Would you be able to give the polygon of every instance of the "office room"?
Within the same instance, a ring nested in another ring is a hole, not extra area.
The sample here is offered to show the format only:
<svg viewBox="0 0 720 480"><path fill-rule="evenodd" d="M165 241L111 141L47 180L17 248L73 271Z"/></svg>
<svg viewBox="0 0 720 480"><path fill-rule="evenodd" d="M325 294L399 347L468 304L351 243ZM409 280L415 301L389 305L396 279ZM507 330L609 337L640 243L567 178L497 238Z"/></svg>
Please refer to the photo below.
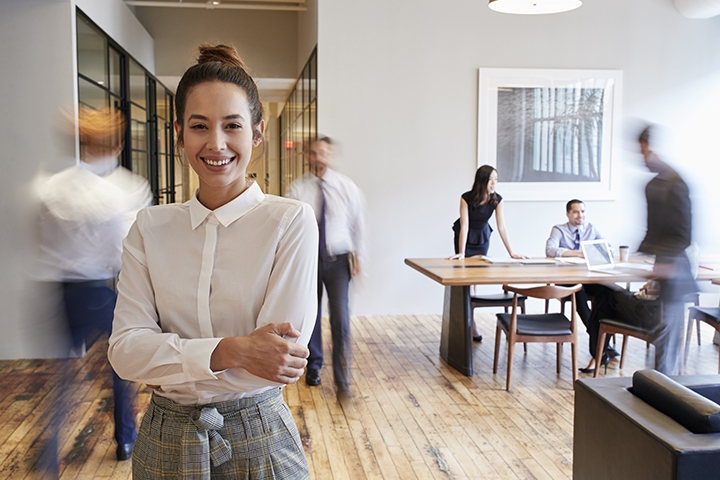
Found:
<svg viewBox="0 0 720 480"><path fill-rule="evenodd" d="M447 363L440 354L445 287L404 264L407 258L444 259L454 254L452 223L459 217L458 197L471 188L476 169L487 160L481 138L481 69L621 71L612 120L607 191L596 195L581 187L567 197L515 196L500 172L496 189L504 198L503 218L514 252L535 258L545 257L545 243L553 225L564 223L566 200L583 199L587 218L613 246L628 245L634 253L646 232L645 186L654 175L646 169L637 142L640 124L657 125L653 150L687 182L693 207L692 237L703 259L720 253L718 245L717 134L720 128L720 17L691 18L696 2L675 0L585 0L577 10L547 15L516 15L491 11L486 0L363 1L317 0L290 2L297 10L265 10L144 6L121 0L7 1L0 6L5 68L0 76L4 113L0 134L5 148L2 223L9 226L0 237L3 262L0 355L8 393L0 401L0 476L23 479L40 423L31 414L32 409L53 409L43 382L57 378L57 367L42 358L56 357L53 328L34 316L40 302L28 300L34 226L30 186L40 171L54 173L66 168L77 150L76 141L58 140L57 111L78 102L75 34L77 9L169 90L195 58L194 48L203 41L232 43L247 62L263 96L265 85L283 85L266 114L269 126L278 119L285 96L316 52L316 132L337 141L333 168L351 179L364 194L366 261L350 292L353 361L350 399L341 403L336 396L329 354L320 372L321 384L311 388L302 377L283 392L298 427L312 478L572 478L574 391L569 348L564 349L560 375L555 372L555 348L545 344L529 345L527 353L516 349L511 390L505 391L506 348L503 342L498 374L492 373L497 308L474 311L484 341L471 343L473 376L465 375ZM59 448L62 478L131 478L131 462L117 462L108 399L112 397L110 381L97 375L72 398L81 405L65 424ZM702 339L691 341L682 372L689 375L717 374L718 352L710 325L701 322ZM653 347L631 338L624 368L614 359L601 377L631 377L634 371L653 367ZM72 364L80 376L104 369L102 339ZM700 281L700 306L718 306L718 286ZM493 219L489 257L508 257ZM589 362L588 336L580 323L578 365ZM153 391L137 384L136 408L140 416ZM268 155L281 155L277 123ZM333 349L327 317L323 334L327 352ZM500 292L497 285L477 287L478 294ZM544 302L531 299L528 311L541 312ZM33 384L42 399L21 389ZM285 193L280 183L267 193Z"/></svg>

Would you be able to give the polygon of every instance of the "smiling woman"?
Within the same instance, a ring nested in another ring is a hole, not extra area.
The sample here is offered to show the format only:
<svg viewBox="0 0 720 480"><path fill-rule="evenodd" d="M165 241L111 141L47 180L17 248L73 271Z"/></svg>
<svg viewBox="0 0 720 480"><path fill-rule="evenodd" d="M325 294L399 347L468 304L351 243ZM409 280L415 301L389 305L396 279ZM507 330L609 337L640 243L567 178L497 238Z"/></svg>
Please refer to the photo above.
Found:
<svg viewBox="0 0 720 480"><path fill-rule="evenodd" d="M298 431L279 388L297 381L307 364L307 343L314 327L316 311L318 231L312 209L304 203L263 194L258 185L245 179L253 147L262 143L264 130L263 113L256 86L232 47L201 45L199 62L185 73L178 87L176 135L200 181L197 193L188 203L155 207L142 211L125 242L118 300L108 356L121 377L150 385L154 390L152 401L142 423L133 455L133 479L195 476L233 478L308 478L308 467Z"/></svg>
<svg viewBox="0 0 720 480"><path fill-rule="evenodd" d="M239 196L247 187L246 172L252 153L252 148L261 142L265 124L262 120L253 126L247 95L234 84L219 82L202 83L193 88L187 99L186 112L187 120L183 122L185 127L176 121L176 128L181 145L185 150L189 163L197 174L200 182L199 201L212 210Z"/></svg>

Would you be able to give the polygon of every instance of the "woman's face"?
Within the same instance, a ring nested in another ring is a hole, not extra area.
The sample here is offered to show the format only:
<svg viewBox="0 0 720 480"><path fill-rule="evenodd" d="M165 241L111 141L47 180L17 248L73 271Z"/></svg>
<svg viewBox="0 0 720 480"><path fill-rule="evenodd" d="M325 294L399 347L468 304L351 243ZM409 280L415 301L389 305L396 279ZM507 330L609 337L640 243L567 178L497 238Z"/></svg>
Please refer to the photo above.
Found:
<svg viewBox="0 0 720 480"><path fill-rule="evenodd" d="M487 191L490 195L491 194L495 192L495 186L497 182L497 171L493 170L490 175L487 186Z"/></svg>
<svg viewBox="0 0 720 480"><path fill-rule="evenodd" d="M182 132L181 146L185 149L190 165L197 174L200 181L199 194L215 194L228 195L227 202L244 191L246 187L246 170L251 158L252 148L260 143L261 135L254 135L250 110L245 92L234 84L222 82L206 82L193 87L187 97L183 127L175 124L178 135ZM261 134L265 124L261 122L255 129Z"/></svg>

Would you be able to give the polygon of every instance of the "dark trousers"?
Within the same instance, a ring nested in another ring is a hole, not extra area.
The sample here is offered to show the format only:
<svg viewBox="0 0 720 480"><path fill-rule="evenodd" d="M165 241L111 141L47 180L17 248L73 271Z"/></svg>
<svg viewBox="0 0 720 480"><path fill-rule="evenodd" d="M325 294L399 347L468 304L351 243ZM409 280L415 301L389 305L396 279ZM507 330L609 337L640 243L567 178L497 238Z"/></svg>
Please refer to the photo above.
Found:
<svg viewBox="0 0 720 480"><path fill-rule="evenodd" d="M81 348L84 341L88 346L103 333L111 334L112 323L117 296L116 292L112 289L102 285L92 285L96 282L82 282L80 283L64 283L63 292L66 313L71 335L72 344L75 349ZM131 383L123 380L112 369L114 405L115 440L120 444L133 443L136 437L135 418L133 400L131 393Z"/></svg>
<svg viewBox="0 0 720 480"><path fill-rule="evenodd" d="M307 368L319 370L323 364L322 325L322 309L323 285L327 291L330 313L330 320L333 349L332 353L334 380L338 388L347 390L349 386L350 366L352 356L351 345L348 292L351 275L348 259L348 253L331 257L320 256L318 264L318 311L314 330L308 346L310 351Z"/></svg>
<svg viewBox="0 0 720 480"><path fill-rule="evenodd" d="M89 346L104 333L110 333L111 329L117 295L113 289L108 287L104 281L76 282L58 283L62 295L66 319L71 342L68 347L72 346L77 352L84 344ZM38 453L37 463L34 467L40 478L58 478L59 473L58 448L58 435L63 423L72 409L71 398L74 390L72 374L66 373L59 380L59 387L53 400L54 406L51 420L48 426L47 442ZM120 444L135 442L136 437L135 420L131 383L122 379L112 370L113 386L115 440Z"/></svg>
<svg viewBox="0 0 720 480"><path fill-rule="evenodd" d="M581 320L588 330L588 327L591 314L591 310L588 304L588 296L596 297L595 296L602 286L597 284L584 284L582 289L575 294L576 298L576 310Z"/></svg>
<svg viewBox="0 0 720 480"><path fill-rule="evenodd" d="M590 333L590 324L591 310L588 304L588 296L595 296L602 286L603 285L592 284L583 285L583 288L575 294L576 300L576 312L585 326L588 333ZM564 286L575 286L573 285L561 285ZM592 348L591 353L592 355Z"/></svg>

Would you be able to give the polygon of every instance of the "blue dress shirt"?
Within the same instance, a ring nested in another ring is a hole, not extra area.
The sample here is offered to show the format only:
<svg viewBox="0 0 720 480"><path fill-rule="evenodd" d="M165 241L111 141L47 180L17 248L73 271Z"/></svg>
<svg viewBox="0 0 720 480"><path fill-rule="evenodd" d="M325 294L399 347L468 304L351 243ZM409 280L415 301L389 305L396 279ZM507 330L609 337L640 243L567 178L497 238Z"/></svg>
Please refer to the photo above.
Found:
<svg viewBox="0 0 720 480"><path fill-rule="evenodd" d="M576 237L579 233L579 241L594 240L603 238L599 231L590 223L586 223L576 227L567 222L563 224L555 225L552 229L546 244L545 252L547 257L561 257L566 250L570 250L579 249L579 242L576 249Z"/></svg>

